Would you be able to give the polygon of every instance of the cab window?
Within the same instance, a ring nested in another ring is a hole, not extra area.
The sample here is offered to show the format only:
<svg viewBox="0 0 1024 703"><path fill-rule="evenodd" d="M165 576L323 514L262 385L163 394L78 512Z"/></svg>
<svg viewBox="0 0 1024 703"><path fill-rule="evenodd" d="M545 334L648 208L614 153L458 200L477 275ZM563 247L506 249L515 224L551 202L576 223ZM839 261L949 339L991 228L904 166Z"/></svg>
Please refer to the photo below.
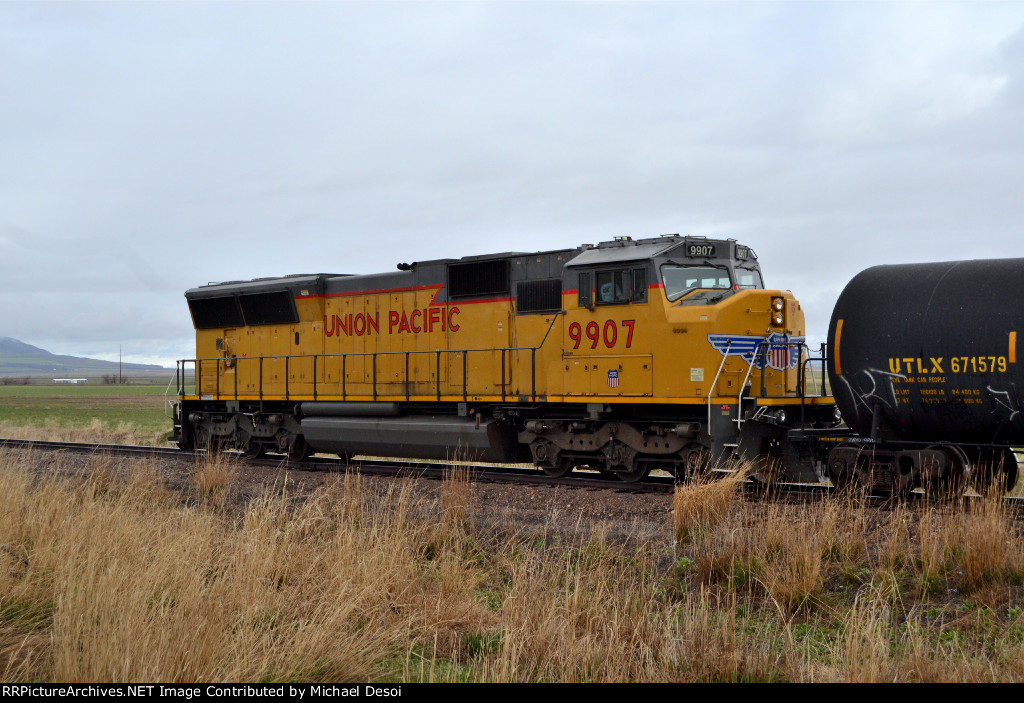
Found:
<svg viewBox="0 0 1024 703"><path fill-rule="evenodd" d="M596 272L595 301L597 305L635 303L646 302L647 296L646 270L641 268L635 269L620 269Z"/></svg>

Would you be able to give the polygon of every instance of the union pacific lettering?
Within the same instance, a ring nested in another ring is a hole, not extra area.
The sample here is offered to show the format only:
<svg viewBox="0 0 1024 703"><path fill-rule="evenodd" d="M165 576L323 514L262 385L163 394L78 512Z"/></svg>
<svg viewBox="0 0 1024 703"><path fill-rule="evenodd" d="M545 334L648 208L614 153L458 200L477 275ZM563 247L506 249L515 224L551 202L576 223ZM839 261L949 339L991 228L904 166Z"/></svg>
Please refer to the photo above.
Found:
<svg viewBox="0 0 1024 703"><path fill-rule="evenodd" d="M456 318L461 312L457 306L446 308L434 308L416 309L411 312L393 310L388 312L387 334L396 334L433 332L437 329L443 331L459 332L460 326ZM352 313L342 316L336 315L324 316L324 333L326 337L339 336L360 336L374 334L381 335L379 313Z"/></svg>

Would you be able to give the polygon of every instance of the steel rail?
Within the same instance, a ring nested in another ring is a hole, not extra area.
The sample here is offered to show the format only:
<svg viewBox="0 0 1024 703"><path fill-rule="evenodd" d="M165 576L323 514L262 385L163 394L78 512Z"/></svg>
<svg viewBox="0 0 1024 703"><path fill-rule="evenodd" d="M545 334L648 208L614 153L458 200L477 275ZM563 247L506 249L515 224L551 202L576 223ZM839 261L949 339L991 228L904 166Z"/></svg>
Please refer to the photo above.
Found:
<svg viewBox="0 0 1024 703"><path fill-rule="evenodd" d="M230 450L226 453L249 465L287 468L293 470L340 472L354 470L360 474L444 480L455 470L465 470L470 480L484 482L553 486L635 493L673 493L678 484L672 476L648 476L643 481L629 483L613 479L598 478L598 472L581 471L559 478L549 476L540 469L464 462L426 461L395 459L368 459L344 460L334 457L312 457L303 462L290 461L286 456L270 454L255 459L246 457L241 451ZM90 454L113 454L129 456L199 457L205 455L205 450L184 450L174 447L145 446L0 438L0 448L35 449ZM741 483L745 495L767 499L782 497L795 500L800 496L827 496L838 493L830 484L761 483L747 479ZM900 503L900 497L887 494L864 494L864 498L876 503ZM1008 504L1024 514L1024 496L1002 496ZM914 501L929 500L922 490L909 492L904 498ZM977 493L958 496L970 503L981 498ZM950 504L952 500L936 500L935 504ZM727 470L716 470L722 474L732 473Z"/></svg>

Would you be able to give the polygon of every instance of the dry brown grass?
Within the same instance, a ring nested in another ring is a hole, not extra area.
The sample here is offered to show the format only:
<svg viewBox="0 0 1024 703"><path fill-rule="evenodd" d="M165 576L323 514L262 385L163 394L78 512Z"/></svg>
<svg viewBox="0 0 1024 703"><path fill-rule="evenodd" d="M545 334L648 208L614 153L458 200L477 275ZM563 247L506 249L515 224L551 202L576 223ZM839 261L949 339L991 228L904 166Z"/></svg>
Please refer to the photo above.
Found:
<svg viewBox="0 0 1024 703"><path fill-rule="evenodd" d="M88 480L40 478L25 467L37 465L30 454L0 454L0 676L5 681L937 681L1016 681L1024 677L1024 612L1019 527L998 501L963 506L874 509L840 496L802 505L737 499L736 486L721 482L679 488L671 531L684 536L677 544L611 544L598 524L536 535L483 529L475 521L478 489L465 473L451 472L433 499L419 495L414 481L396 481L382 498L354 474L345 474L325 488L301 497L274 486L240 508L230 459L212 456L197 467L186 493L172 491L148 463L127 474L106 457L94 457Z"/></svg>
<svg viewBox="0 0 1024 703"><path fill-rule="evenodd" d="M192 472L192 478L199 497L201 501L218 507L223 507L229 498L233 481L240 469L238 457L220 452L208 452L196 455L195 462Z"/></svg>
<svg viewBox="0 0 1024 703"><path fill-rule="evenodd" d="M452 465L445 468L441 492L441 511L444 524L452 528L463 530L470 526L470 517L473 506L473 493L471 479L471 469L461 465Z"/></svg>
<svg viewBox="0 0 1024 703"><path fill-rule="evenodd" d="M1008 505L994 496L983 499L945 509L942 513L934 511L922 516L919 527L920 547L919 571L921 590L925 592L934 591L937 583L954 577L964 592L972 593L998 582L1024 583L1024 547L1016 536L1016 521Z"/></svg>
<svg viewBox="0 0 1024 703"><path fill-rule="evenodd" d="M676 540L681 543L689 542L694 537L716 526L729 515L747 472L742 470L721 478L704 475L690 482L676 486L673 499L673 510Z"/></svg>
<svg viewBox="0 0 1024 703"><path fill-rule="evenodd" d="M166 432L156 433L143 431L131 424L121 423L113 428L95 418L86 426L64 426L51 422L41 426L37 425L25 426L4 421L0 423L0 437L25 440L115 444L143 446L164 446Z"/></svg>

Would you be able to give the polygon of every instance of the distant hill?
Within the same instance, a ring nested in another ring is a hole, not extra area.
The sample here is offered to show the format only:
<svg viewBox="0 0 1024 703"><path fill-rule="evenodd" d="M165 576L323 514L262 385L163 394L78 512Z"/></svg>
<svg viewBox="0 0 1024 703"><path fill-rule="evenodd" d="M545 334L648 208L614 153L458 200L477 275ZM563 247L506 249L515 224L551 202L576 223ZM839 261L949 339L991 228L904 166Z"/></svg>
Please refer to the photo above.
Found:
<svg viewBox="0 0 1024 703"><path fill-rule="evenodd" d="M65 376L86 377L114 373L118 370L119 362L114 362L63 355L58 355L9 337L0 337L0 376ZM157 365L123 363L121 367L123 372L136 374L161 373L169 370Z"/></svg>

